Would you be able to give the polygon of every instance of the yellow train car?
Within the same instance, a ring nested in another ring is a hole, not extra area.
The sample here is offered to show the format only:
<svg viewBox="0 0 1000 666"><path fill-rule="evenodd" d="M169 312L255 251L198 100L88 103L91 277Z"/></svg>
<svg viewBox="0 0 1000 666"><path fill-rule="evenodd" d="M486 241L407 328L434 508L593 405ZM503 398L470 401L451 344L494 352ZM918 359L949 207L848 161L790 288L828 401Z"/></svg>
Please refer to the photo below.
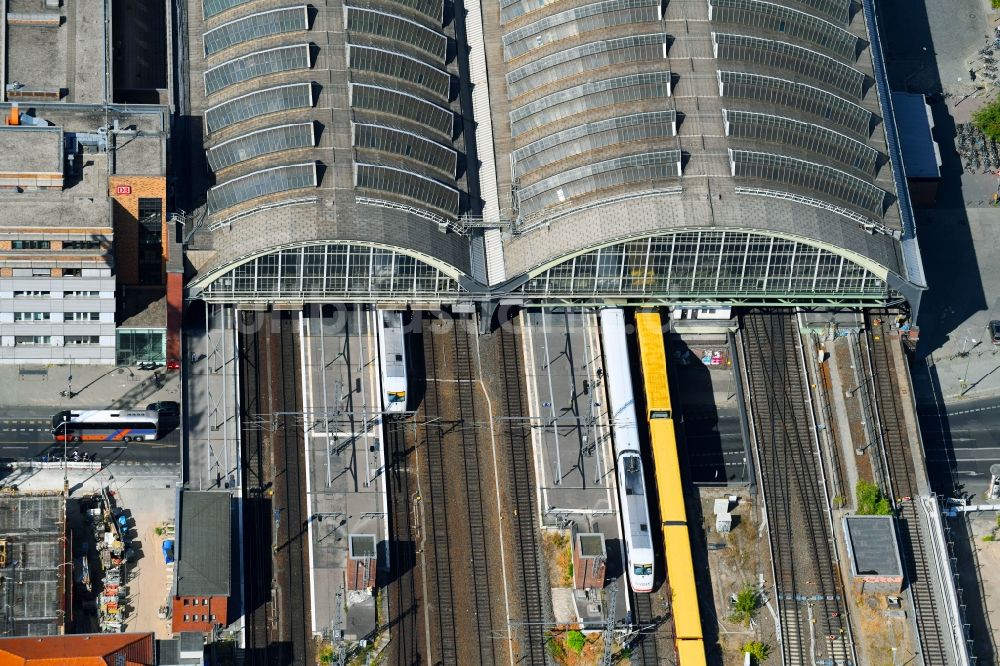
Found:
<svg viewBox="0 0 1000 666"><path fill-rule="evenodd" d="M653 456L654 474L662 527L668 582L671 593L677 655L680 666L705 666L706 659L683 489L667 371L667 361L660 315L654 313L636 313L635 317L651 447Z"/></svg>
<svg viewBox="0 0 1000 666"><path fill-rule="evenodd" d="M679 664L683 666L706 666L707 662L703 639L692 639L690 640L680 640L676 641L676 647Z"/></svg>
<svg viewBox="0 0 1000 666"><path fill-rule="evenodd" d="M679 524L687 524L682 482L673 419L651 419L649 423L650 439L654 463L654 472L661 522L666 525Z"/></svg>
<svg viewBox="0 0 1000 666"><path fill-rule="evenodd" d="M651 419L672 418L672 408L666 372L666 356L660 314L637 312L635 316L637 334L640 351L640 357L647 411L647 417Z"/></svg>
<svg viewBox="0 0 1000 666"><path fill-rule="evenodd" d="M703 638L688 529L686 525L665 525L663 530L666 553L668 580L671 589L673 617L676 638L680 640Z"/></svg>

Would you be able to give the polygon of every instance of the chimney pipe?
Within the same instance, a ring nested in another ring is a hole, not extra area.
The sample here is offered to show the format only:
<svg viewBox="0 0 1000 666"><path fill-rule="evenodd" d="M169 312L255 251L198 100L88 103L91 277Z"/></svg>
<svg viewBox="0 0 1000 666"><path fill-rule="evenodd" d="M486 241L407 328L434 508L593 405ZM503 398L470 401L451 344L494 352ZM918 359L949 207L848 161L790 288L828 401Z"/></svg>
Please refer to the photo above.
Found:
<svg viewBox="0 0 1000 666"><path fill-rule="evenodd" d="M20 124L19 117L19 106L18 102L12 102L11 104L8 121L8 125L16 126Z"/></svg>

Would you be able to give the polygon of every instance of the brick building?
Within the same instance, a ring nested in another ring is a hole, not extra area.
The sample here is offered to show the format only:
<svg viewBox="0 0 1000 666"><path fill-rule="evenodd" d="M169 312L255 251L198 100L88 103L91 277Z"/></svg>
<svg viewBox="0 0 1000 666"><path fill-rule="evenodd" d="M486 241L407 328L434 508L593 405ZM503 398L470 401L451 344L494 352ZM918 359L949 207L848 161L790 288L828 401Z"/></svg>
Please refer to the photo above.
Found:
<svg viewBox="0 0 1000 666"><path fill-rule="evenodd" d="M185 491L180 493L179 526L175 547L176 561L176 583L172 606L172 629L175 634L184 631L211 631L215 628L228 626L228 607L231 584L231 499L229 492L211 491Z"/></svg>

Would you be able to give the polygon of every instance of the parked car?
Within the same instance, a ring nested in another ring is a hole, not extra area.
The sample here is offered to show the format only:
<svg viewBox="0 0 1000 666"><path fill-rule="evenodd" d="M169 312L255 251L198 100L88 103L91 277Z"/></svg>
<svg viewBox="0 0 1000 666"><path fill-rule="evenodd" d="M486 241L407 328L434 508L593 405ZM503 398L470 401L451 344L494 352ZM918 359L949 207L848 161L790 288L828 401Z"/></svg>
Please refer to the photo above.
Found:
<svg viewBox="0 0 1000 666"><path fill-rule="evenodd" d="M146 409L150 411L157 411L161 417L175 418L179 417L179 403L174 401L160 401L148 404Z"/></svg>
<svg viewBox="0 0 1000 666"><path fill-rule="evenodd" d="M991 337L992 343L995 345L1000 345L1000 320L992 320L989 324L989 329Z"/></svg>

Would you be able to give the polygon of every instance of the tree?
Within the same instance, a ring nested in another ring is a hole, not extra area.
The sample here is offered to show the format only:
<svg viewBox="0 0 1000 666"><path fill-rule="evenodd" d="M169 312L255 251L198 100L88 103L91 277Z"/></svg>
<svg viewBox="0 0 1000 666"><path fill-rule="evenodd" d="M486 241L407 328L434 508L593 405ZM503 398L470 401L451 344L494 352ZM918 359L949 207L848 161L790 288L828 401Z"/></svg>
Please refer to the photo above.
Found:
<svg viewBox="0 0 1000 666"><path fill-rule="evenodd" d="M985 136L991 139L1000 141L1000 99L995 99L972 114L972 120L974 125L983 132Z"/></svg>
<svg viewBox="0 0 1000 666"><path fill-rule="evenodd" d="M568 632L566 640L567 647L578 654L581 654L586 644L586 638L583 633L577 630L572 630Z"/></svg>
<svg viewBox="0 0 1000 666"><path fill-rule="evenodd" d="M731 619L744 625L748 626L758 611L760 604L760 598L758 593L752 586L748 585L736 594Z"/></svg>
<svg viewBox="0 0 1000 666"><path fill-rule="evenodd" d="M857 515L890 515L892 512L890 504L888 499L876 484L863 480L859 480L856 485L857 507Z"/></svg>

